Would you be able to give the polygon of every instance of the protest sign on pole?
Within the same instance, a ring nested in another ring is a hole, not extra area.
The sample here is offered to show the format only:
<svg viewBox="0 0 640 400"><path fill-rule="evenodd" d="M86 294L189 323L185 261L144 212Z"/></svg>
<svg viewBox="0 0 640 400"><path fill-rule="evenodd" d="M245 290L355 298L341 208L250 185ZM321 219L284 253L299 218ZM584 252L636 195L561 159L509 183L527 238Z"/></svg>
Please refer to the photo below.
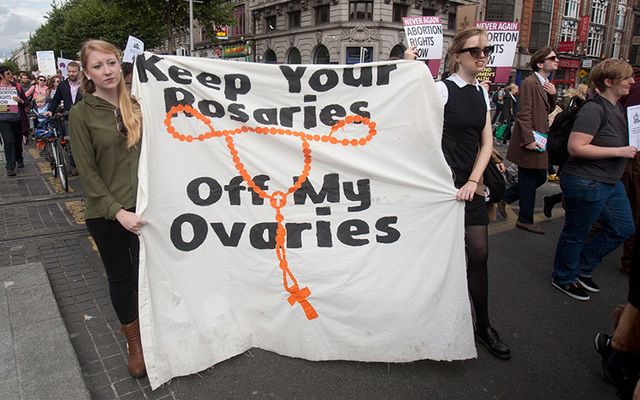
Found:
<svg viewBox="0 0 640 400"><path fill-rule="evenodd" d="M443 49L443 29L438 16L418 16L414 17L402 17L406 37L409 47L416 46L417 50L417 59L426 61L432 76L437 76L439 73Z"/></svg>
<svg viewBox="0 0 640 400"><path fill-rule="evenodd" d="M129 35L126 47L124 53L122 61L124 62L128 62L132 63L134 59L137 55L142 54L144 50L144 43L139 39L130 35Z"/></svg>
<svg viewBox="0 0 640 400"><path fill-rule="evenodd" d="M66 78L68 74L67 69L68 64L74 60L72 60L60 57L57 60L58 69L60 70L64 78Z"/></svg>
<svg viewBox="0 0 640 400"><path fill-rule="evenodd" d="M488 43L494 46L494 52L489 58L483 72L478 75L477 79L480 81L488 80L494 83L506 83L509 79L514 60L519 38L519 24L515 22L477 21L475 25L487 31Z"/></svg>
<svg viewBox="0 0 640 400"><path fill-rule="evenodd" d="M140 235L139 317L147 372L153 389L175 376L195 373L254 347L309 360L345 360L403 362L422 359L457 360L476 357L465 269L464 232L464 203L456 200L452 176L441 149L443 107L434 82L423 63L381 62L356 65L312 65L296 66L229 62L211 59L156 55L146 52L136 59L132 92L141 102L144 128L140 157L137 211L147 222Z"/></svg>
<svg viewBox="0 0 640 400"><path fill-rule="evenodd" d="M37 51L36 54L38 67L40 75L49 76L56 75L57 71L56 70L56 65L55 56L53 51Z"/></svg>
<svg viewBox="0 0 640 400"><path fill-rule="evenodd" d="M18 104L13 97L19 96L15 87L8 87L0 86L0 113L18 113Z"/></svg>

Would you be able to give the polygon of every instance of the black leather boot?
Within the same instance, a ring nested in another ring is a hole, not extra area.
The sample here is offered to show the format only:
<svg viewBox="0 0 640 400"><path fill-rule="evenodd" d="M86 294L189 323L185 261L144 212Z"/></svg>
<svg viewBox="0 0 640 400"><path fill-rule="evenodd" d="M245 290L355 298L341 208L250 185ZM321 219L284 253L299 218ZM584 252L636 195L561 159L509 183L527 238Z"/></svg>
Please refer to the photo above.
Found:
<svg viewBox="0 0 640 400"><path fill-rule="evenodd" d="M505 342L500 339L499 335L496 330L491 327L485 328L480 328L475 331L475 335L476 339L486 347L492 355L498 358L503 360L507 360L511 358L511 351L509 347Z"/></svg>

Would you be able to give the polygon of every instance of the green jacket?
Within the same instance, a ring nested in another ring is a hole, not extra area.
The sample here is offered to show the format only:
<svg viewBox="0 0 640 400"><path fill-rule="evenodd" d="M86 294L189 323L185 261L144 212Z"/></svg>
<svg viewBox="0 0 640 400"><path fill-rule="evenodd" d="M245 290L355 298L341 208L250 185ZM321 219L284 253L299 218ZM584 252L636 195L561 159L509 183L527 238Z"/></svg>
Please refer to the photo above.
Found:
<svg viewBox="0 0 640 400"><path fill-rule="evenodd" d="M74 159L80 174L80 178L84 192L86 219L97 218L115 219L115 215L121 208L128 209L136 206L137 177L140 149L139 145L127 150L126 145L126 138L118 131L115 114L115 106L103 99L87 93L83 100L78 103L70 110L69 121L71 144Z"/></svg>

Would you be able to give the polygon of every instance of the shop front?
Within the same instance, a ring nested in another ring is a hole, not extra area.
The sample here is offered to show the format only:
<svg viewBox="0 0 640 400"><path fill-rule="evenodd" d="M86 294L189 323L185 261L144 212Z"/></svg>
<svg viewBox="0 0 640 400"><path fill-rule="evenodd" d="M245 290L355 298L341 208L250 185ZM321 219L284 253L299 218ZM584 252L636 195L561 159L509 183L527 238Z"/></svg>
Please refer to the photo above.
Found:
<svg viewBox="0 0 640 400"><path fill-rule="evenodd" d="M578 59L562 58L561 56L558 63L558 69L555 73L552 82L556 87L557 91L563 91L572 87L576 87L576 77L580 68L580 60Z"/></svg>

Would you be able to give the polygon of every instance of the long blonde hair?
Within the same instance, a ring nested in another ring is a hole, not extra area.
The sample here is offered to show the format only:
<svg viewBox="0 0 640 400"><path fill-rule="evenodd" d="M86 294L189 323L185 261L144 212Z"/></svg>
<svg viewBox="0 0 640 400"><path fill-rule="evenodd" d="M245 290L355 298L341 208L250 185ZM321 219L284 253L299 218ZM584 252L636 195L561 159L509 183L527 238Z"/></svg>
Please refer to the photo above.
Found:
<svg viewBox="0 0 640 400"><path fill-rule="evenodd" d="M455 36L452 43L448 48L449 66L449 72L453 74L457 72L459 68L459 64L456 61L454 55L460 52L464 47L464 45L469 38L477 36L486 36L486 31L481 28L474 27L458 32Z"/></svg>
<svg viewBox="0 0 640 400"><path fill-rule="evenodd" d="M140 107L138 103L134 101L126 89L125 81L121 71L120 74L120 80L117 88L118 98L118 107L127 131L127 136L126 143L128 150L136 145L140 140L141 136L142 120ZM85 42L82 47L80 53L81 63L84 70L87 70L87 63L89 54L94 51L114 54L118 60L121 59L121 51L108 42L100 40L90 39ZM81 81L82 89L87 93L94 93L96 90L95 84L83 73L81 76Z"/></svg>

